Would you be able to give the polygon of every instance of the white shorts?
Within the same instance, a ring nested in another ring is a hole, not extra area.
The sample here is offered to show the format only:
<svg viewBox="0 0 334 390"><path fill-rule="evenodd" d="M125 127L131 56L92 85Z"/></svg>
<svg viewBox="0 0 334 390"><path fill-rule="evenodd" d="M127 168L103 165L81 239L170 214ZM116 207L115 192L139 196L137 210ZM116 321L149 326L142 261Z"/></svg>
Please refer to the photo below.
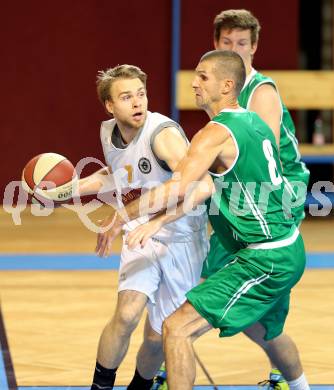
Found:
<svg viewBox="0 0 334 390"><path fill-rule="evenodd" d="M198 284L199 282L202 266L208 251L208 242L205 228L203 231L194 233L192 241L179 243L168 242L163 242L153 238L148 241L144 248L138 248L130 251L125 243L126 235L123 238L123 249L122 247L119 275L119 284L118 291L133 290L144 293L148 298L148 304L147 304L149 320L152 327L157 333L162 334L162 322L179 307L186 301L185 293Z"/></svg>

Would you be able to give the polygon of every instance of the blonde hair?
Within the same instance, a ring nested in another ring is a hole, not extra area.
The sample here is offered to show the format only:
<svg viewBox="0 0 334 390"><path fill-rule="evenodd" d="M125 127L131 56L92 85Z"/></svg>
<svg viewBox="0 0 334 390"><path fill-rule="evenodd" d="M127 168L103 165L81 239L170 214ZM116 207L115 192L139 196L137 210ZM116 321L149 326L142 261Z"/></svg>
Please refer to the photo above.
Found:
<svg viewBox="0 0 334 390"><path fill-rule="evenodd" d="M141 80L146 88L147 75L138 67L133 65L122 64L124 65L119 65L113 68L110 68L105 71L99 71L97 77L97 91L98 97L103 106L105 106L105 102L111 99L110 93L110 89L114 81L121 79L133 79L137 78Z"/></svg>

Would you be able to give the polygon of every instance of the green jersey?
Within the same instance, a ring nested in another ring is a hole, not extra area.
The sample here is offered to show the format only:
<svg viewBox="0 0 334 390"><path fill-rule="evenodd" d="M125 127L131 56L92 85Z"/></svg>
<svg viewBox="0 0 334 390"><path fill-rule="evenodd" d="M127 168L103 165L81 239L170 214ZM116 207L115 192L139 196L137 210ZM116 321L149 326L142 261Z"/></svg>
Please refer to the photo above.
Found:
<svg viewBox="0 0 334 390"><path fill-rule="evenodd" d="M211 173L215 184L216 192L211 198L208 205L209 218L213 228L226 249L233 253L237 250L250 244L269 241L276 241L288 237L294 228L294 220L287 218L283 210L284 183L282 177L282 171L273 132L257 114L240 108L236 110L224 110L211 120L222 125L229 131L237 149L237 156L231 167L221 174Z"/></svg>
<svg viewBox="0 0 334 390"><path fill-rule="evenodd" d="M283 168L283 174L289 182L298 181L308 184L310 174L304 163L300 161L300 154L298 148L298 142L295 136L295 128L290 114L285 105L281 102L282 107L280 129L280 141L279 150L280 158ZM249 109L250 102L254 92L260 85L269 84L273 86L278 93L278 90L274 81L270 78L265 76L253 69L250 75L247 77L246 82L240 94L238 99L240 106L246 109Z"/></svg>

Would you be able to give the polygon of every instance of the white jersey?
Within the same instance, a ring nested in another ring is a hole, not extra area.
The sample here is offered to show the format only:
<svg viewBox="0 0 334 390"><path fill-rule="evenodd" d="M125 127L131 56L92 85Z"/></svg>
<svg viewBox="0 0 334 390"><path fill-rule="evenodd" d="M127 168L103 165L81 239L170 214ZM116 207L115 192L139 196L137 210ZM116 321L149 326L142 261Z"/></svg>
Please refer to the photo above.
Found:
<svg viewBox="0 0 334 390"><path fill-rule="evenodd" d="M101 141L106 163L112 170L117 189L113 195L115 198L118 207L123 207L123 201L127 201L132 200L138 197L142 191L155 187L171 178L172 173L164 162L158 160L152 149L152 144L156 135L162 130L167 127L175 127L186 137L180 126L169 118L161 114L148 112L146 120L143 126L138 132L134 139L128 144L122 144L122 140L115 133L115 128L119 133L114 119L102 122L101 129ZM206 216L206 212L198 216L185 216L164 226L155 237L156 239L167 240L177 242L182 242L191 240L194 232L199 232L205 228ZM147 222L147 217L141 217L126 224L123 228L128 231L132 230L141 224Z"/></svg>

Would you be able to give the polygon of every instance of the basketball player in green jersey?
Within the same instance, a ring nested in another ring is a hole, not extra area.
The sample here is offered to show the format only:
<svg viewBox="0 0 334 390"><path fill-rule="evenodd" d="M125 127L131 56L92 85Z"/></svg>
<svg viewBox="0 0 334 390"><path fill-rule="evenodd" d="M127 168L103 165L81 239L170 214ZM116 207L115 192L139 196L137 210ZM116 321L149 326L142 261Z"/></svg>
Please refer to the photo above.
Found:
<svg viewBox="0 0 334 390"><path fill-rule="evenodd" d="M204 55L197 67L193 85L198 106L207 112L211 120L193 139L186 157L181 162L176 169L177 177L150 191L103 222L104 227L113 222L111 229L98 238L98 250L108 256L111 243L125 224L124 215L131 220L139 215L145 215L152 212L152 206L157 199L161 208L171 206L185 199L190 184L203 179L208 169L212 172L216 191L208 203L209 218L221 242L234 255L233 260L187 294L188 301L164 322L164 342L168 376L168 386L170 390L191 390L195 377L195 363L192 342L213 327L221 329L220 337L232 336L255 325L271 349L271 357L276 366L282 371L292 390L309 390L295 344L290 338L280 339L288 311L290 291L300 278L305 268L305 252L302 239L293 219L287 219L282 205L284 185L278 151L273 133L257 114L238 107L237 96L245 81L245 67L239 55L231 51L213 51ZM249 210L245 213L238 213L237 204L242 204ZM239 188L240 196L236 196L235 188Z"/></svg>
<svg viewBox="0 0 334 390"><path fill-rule="evenodd" d="M214 45L216 49L232 50L238 53L243 59L245 64L247 77L238 99L240 106L255 112L270 126L274 133L279 150L280 158L283 170L283 179L291 184L291 190L296 193L295 206L290 210L286 211L292 215L297 226L299 226L305 215L304 210L304 203L309 176L309 172L304 163L300 161L300 154L298 150L298 143L295 136L295 128L291 117L286 107L281 101L277 88L273 80L258 72L251 66L258 44L260 25L257 19L248 10L240 9L223 11L216 16L214 22ZM206 278L226 264L231 259L231 255L221 244L217 235L213 233L210 239L210 251L202 272L202 277ZM284 390L288 388L280 374L273 365L270 377L273 386L277 382L280 390ZM254 341L260 344L266 352L266 346L258 336L256 329L248 329L245 333Z"/></svg>
<svg viewBox="0 0 334 390"><path fill-rule="evenodd" d="M298 150L298 143L295 136L295 130L293 122L287 109L281 101L277 88L273 80L256 71L252 66L253 57L257 49L260 27L258 20L246 9L223 11L214 18L214 45L216 49L229 50L237 52L245 62L247 78L238 98L240 106L255 112L268 124L273 131L279 150L280 158L283 170L283 181L291 183L291 189L296 196L295 206L288 211L294 219L297 226L299 226L304 217L304 203L309 176L309 172L304 163L300 161L300 154ZM217 248L217 257L212 250L210 262L213 273L216 267L220 268L225 259L221 254L222 248ZM214 234L211 238L211 246L219 245L219 241ZM204 268L202 276L207 278L211 271Z"/></svg>
<svg viewBox="0 0 334 390"><path fill-rule="evenodd" d="M294 202L296 206L291 209L291 213L298 227L304 217L304 203L309 176L309 172L300 158L293 121L286 107L281 101L277 88L273 80L256 71L251 65L258 45L260 26L259 22L249 11L242 9L238 10L224 10L216 16L214 22L214 45L216 49L234 50L243 58L245 64L247 77L238 99L240 106L255 112L270 126L274 133L279 150L280 158L283 169L283 178L290 183L300 183L300 187L291 185L296 194ZM210 251L202 272L202 277L207 278L227 263L233 256L222 245L214 231L210 238ZM280 374L273 365L270 377L273 386L280 386L279 390L284 390L288 388ZM261 345L266 352L266 347L256 329L251 328L245 332L251 339Z"/></svg>

